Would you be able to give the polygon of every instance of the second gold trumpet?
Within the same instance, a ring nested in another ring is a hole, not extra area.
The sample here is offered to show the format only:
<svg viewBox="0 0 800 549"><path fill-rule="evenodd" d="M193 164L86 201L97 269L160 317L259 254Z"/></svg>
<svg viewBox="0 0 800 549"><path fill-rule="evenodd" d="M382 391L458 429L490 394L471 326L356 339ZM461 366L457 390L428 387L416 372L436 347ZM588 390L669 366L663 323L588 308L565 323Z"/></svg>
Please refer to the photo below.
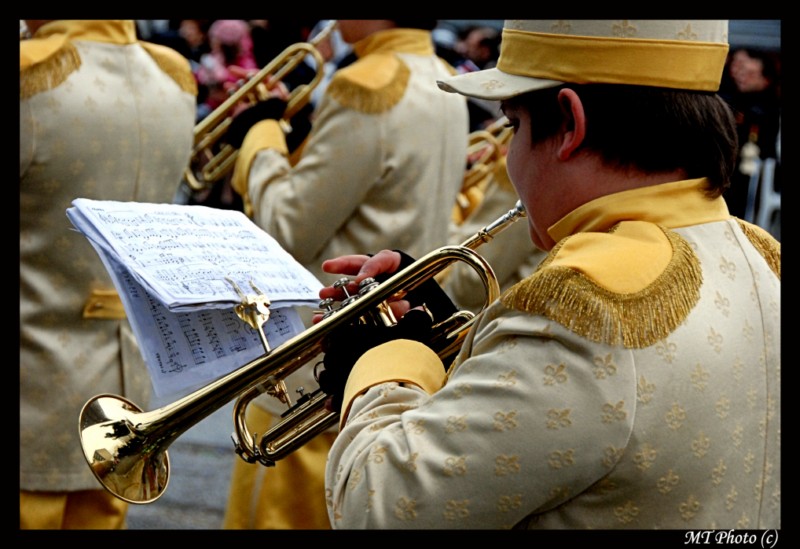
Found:
<svg viewBox="0 0 800 549"><path fill-rule="evenodd" d="M325 61L317 46L330 35L337 23L332 20L313 40L290 45L240 87L221 105L196 125L194 129L194 143L189 165L184 173L184 180L191 190L195 192L205 190L228 175L233 168L238 154L238 149L221 141L231 123L235 111L242 103L254 103L268 99L271 91L310 54L315 60L316 73L309 83L297 86L290 93L283 119L284 126L290 128L290 120L310 101L312 93L323 77Z"/></svg>

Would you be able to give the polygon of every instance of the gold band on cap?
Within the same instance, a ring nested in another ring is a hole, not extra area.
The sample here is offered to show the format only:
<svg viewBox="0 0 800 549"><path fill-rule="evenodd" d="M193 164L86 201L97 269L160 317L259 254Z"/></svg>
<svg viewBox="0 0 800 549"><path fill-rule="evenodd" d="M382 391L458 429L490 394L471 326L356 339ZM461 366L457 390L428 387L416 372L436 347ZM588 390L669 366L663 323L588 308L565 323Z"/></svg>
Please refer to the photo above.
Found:
<svg viewBox="0 0 800 549"><path fill-rule="evenodd" d="M520 76L574 83L600 83L641 85L704 91L717 91L725 64L729 45L724 43L673 40L578 36L526 32L507 28L503 30L501 52L497 66L500 71Z"/></svg>

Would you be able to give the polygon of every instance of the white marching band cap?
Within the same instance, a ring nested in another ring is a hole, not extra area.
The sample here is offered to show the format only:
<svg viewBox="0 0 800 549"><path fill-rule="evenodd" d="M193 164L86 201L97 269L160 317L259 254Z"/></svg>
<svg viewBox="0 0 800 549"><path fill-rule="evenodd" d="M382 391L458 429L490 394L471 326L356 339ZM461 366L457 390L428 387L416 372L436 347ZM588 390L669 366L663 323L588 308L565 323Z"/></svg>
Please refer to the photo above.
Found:
<svg viewBox="0 0 800 549"><path fill-rule="evenodd" d="M517 95L566 83L586 84L592 83L627 84L713 92L718 90L728 53L728 20L573 20L506 20L503 28L500 54L496 67L450 77L437 82L442 90L487 100L503 100Z"/></svg>

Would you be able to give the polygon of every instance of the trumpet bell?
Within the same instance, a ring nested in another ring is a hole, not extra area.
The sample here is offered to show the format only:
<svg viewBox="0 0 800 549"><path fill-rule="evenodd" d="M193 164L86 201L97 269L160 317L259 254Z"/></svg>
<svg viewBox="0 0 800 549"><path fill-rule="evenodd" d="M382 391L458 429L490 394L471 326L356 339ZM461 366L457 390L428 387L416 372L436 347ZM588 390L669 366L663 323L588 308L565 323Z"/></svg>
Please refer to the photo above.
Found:
<svg viewBox="0 0 800 549"><path fill-rule="evenodd" d="M141 504L151 503L160 497L167 487L169 479L169 458L166 451L161 451L159 444L152 444L153 439L143 439L137 429L136 414L142 415L143 410L123 397L112 395L97 395L84 405L79 418L79 433L85 457L94 475L107 490L128 503ZM149 441L146 448L141 442L145 440Z"/></svg>

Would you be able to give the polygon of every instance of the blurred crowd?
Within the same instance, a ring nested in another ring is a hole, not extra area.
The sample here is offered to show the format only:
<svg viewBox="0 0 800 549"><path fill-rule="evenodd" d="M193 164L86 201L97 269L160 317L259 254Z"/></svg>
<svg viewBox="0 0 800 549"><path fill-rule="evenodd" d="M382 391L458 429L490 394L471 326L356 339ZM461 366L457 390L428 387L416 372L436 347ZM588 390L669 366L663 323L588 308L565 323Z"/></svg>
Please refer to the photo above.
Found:
<svg viewBox="0 0 800 549"><path fill-rule="evenodd" d="M171 47L189 59L198 84L198 122L220 105L246 78L276 59L285 49L293 44L311 41L322 31L328 21L315 19L245 20L188 19L184 20L137 20L137 29L141 39ZM433 32L437 53L461 73L493 67L499 55L500 31L496 26L482 24L460 27L442 22ZM338 32L334 31L316 45L325 60L322 83L313 91L312 104L321 96L326 82L334 70L352 61L351 47L344 42ZM471 125L474 130L487 126L499 116L497 105L477 100L470 102ZM312 57L308 56L302 65L290 74L284 83L289 88L309 82L318 70Z"/></svg>

